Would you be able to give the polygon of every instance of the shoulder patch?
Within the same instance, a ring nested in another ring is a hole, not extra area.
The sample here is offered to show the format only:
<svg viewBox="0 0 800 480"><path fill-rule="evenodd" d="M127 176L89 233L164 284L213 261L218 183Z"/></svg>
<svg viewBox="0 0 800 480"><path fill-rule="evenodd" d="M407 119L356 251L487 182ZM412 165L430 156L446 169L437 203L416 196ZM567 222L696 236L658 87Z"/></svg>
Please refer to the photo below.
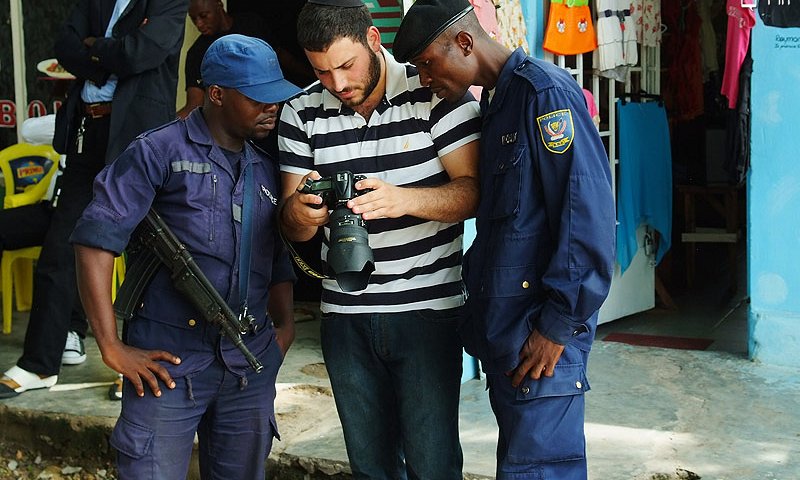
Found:
<svg viewBox="0 0 800 480"><path fill-rule="evenodd" d="M574 128L571 111L572 110L566 109L551 112L541 116L537 117L537 121L543 144L548 151L559 154L563 154L568 150L574 137Z"/></svg>

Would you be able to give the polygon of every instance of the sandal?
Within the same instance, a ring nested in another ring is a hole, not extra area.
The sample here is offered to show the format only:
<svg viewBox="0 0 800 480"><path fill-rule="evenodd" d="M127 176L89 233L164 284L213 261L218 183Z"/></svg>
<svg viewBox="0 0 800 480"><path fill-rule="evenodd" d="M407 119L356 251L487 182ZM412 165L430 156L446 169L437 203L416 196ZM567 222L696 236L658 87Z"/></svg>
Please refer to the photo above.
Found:
<svg viewBox="0 0 800 480"><path fill-rule="evenodd" d="M123 376L119 375L117 379L110 386L108 390L108 396L109 400L114 401L118 401L122 400L122 396Z"/></svg>
<svg viewBox="0 0 800 480"><path fill-rule="evenodd" d="M2 380L5 383L0 383L0 399L11 398L29 390L48 388L56 384L58 379L58 375L53 375L41 378L36 374L25 370L15 365L4 373ZM17 388L7 384L12 383L17 385Z"/></svg>

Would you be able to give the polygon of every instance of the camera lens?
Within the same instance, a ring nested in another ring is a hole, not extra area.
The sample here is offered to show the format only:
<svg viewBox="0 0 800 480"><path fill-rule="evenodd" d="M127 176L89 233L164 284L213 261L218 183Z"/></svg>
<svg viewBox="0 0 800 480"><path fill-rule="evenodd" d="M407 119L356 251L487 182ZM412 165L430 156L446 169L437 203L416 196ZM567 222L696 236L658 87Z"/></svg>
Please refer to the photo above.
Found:
<svg viewBox="0 0 800 480"><path fill-rule="evenodd" d="M342 291L351 292L365 289L367 285L371 274L374 270L373 254L368 242L368 233L361 215L352 213L348 208L337 208L331 212L329 224L330 228L330 240L327 260L330 276L334 277Z"/></svg>

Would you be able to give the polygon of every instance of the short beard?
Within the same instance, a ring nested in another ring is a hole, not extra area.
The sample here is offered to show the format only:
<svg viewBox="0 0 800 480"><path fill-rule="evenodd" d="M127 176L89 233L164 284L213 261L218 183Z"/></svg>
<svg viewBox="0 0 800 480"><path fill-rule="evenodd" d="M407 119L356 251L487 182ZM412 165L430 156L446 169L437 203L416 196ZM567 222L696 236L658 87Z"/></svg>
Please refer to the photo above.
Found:
<svg viewBox="0 0 800 480"><path fill-rule="evenodd" d="M381 72L381 64L378 58L379 53L372 52L373 54L370 58L370 62L367 80L364 89L364 96L356 101L343 101L344 104L351 108L356 107L364 103L370 96L377 87L380 80Z"/></svg>

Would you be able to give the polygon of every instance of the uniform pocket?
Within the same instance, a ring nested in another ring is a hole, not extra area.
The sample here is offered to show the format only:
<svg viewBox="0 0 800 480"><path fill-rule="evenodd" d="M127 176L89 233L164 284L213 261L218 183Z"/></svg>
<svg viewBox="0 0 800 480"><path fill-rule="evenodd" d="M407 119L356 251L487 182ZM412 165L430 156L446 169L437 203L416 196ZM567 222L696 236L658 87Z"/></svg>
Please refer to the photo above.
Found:
<svg viewBox="0 0 800 480"><path fill-rule="evenodd" d="M527 147L523 145L516 145L513 150L506 152L501 152L493 177L493 206L491 218L495 219L504 218L515 214L519 211L520 203L522 180L522 160L526 154Z"/></svg>
<svg viewBox="0 0 800 480"><path fill-rule="evenodd" d="M277 426L277 422L274 416L275 415L270 415L269 419L269 423L272 431L272 436L275 438L280 441L281 439L279 431Z"/></svg>
<svg viewBox="0 0 800 480"><path fill-rule="evenodd" d="M132 423L123 417L119 417L118 421L113 431L109 441L112 446L121 453L133 459L140 459L149 454L152 446L154 434L151 429Z"/></svg>
<svg viewBox="0 0 800 480"><path fill-rule="evenodd" d="M584 418L584 392L589 389L585 374L585 353L571 345L567 345L556 367L553 378L542 376L538 381L527 378L516 388L516 399L523 408L522 421L514 433L515 439L510 444L508 459L510 463L527 464L546 463L577 460L585 457Z"/></svg>
<svg viewBox="0 0 800 480"><path fill-rule="evenodd" d="M486 279L483 283L485 289L484 296L505 298L510 297L531 296L538 292L540 282L536 265L532 264L526 265L491 268L487 272Z"/></svg>

